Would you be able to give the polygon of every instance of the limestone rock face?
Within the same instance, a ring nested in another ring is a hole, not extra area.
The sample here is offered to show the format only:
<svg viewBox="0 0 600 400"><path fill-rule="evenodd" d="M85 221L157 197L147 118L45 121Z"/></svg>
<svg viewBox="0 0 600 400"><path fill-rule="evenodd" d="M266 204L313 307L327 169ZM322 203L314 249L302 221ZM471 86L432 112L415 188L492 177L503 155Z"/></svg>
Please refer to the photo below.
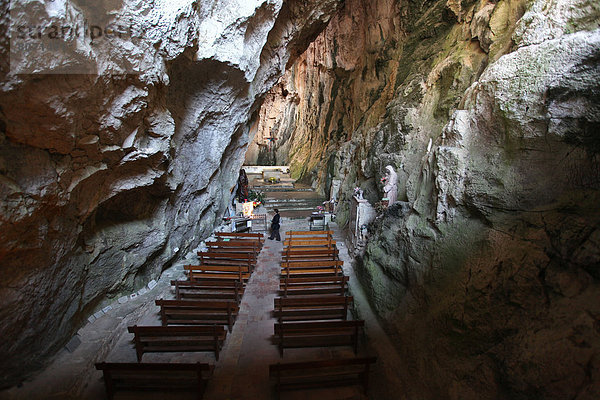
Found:
<svg viewBox="0 0 600 400"><path fill-rule="evenodd" d="M206 237L221 219L248 145L248 123L266 93L278 79L290 57L296 57L324 27L341 2L336 0L318 1L247 0L199 1L131 1L99 2L9 2L2 2L3 25L17 30L13 39L33 21L66 26L88 23L109 24L113 18L128 21L135 34L119 36L107 28L102 38L87 36L65 39L59 53L37 49L20 53L3 34L0 50L2 56L0 108L0 269L2 277L0 288L0 358L0 387L14 384L44 363L104 302L140 288ZM41 40L34 31L29 41Z"/></svg>
<svg viewBox="0 0 600 400"><path fill-rule="evenodd" d="M278 139L271 152L277 159L288 150L293 172L327 194L333 180L342 180L337 220L342 227L349 219L348 203L354 187L360 186L373 205L384 195L380 181L386 165L393 165L399 173L399 202L382 212L369 227L369 245L355 265L373 304L394 337L405 364L398 369L407 391L398 398L417 399L592 399L600 396L600 253L598 249L600 189L598 129L600 125L600 8L588 0L467 2L437 1L407 5L398 2L349 0L327 28L287 72L279 87L270 94L284 113L274 111L258 123L258 132L266 125Z"/></svg>

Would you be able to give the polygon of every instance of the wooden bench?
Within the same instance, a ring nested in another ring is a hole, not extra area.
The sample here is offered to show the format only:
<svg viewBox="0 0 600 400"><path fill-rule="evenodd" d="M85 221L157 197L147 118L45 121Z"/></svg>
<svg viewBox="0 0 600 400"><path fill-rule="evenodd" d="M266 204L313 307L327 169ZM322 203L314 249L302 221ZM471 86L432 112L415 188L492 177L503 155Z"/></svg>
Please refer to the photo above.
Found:
<svg viewBox="0 0 600 400"><path fill-rule="evenodd" d="M138 362L142 360L143 353L154 352L205 352L210 351L215 353L216 360L219 360L219 353L226 338L227 332L223 325L203 326L136 326L128 326L128 331L134 334L134 340Z"/></svg>
<svg viewBox="0 0 600 400"><path fill-rule="evenodd" d="M336 241L331 239L312 239L310 238L305 240L299 239L293 238L295 239L285 239L283 245L284 243L284 250L291 249L307 247L326 248L336 248Z"/></svg>
<svg viewBox="0 0 600 400"><path fill-rule="evenodd" d="M281 262L281 277L292 276L296 277L303 276L311 276L315 277L320 276L343 276L343 261L339 260L325 260L321 261L311 261L289 262Z"/></svg>
<svg viewBox="0 0 600 400"><path fill-rule="evenodd" d="M95 364L96 369L102 371L108 399L112 400L117 391L187 391L197 393L197 399L202 399L209 375L213 367L206 363L109 363L104 362Z"/></svg>
<svg viewBox="0 0 600 400"><path fill-rule="evenodd" d="M323 297L300 297L274 298L274 317L278 319L278 322L297 321L324 320L347 320L348 307L353 303L353 296L327 296Z"/></svg>
<svg viewBox="0 0 600 400"><path fill-rule="evenodd" d="M211 325L215 324L228 326L230 333L239 311L239 307L236 301L218 301L190 300L166 300L160 299L155 301L155 304L160 307L161 322L163 326L172 325L182 325L186 324L199 325Z"/></svg>
<svg viewBox="0 0 600 400"><path fill-rule="evenodd" d="M236 239L256 241L262 246L264 243L264 235L260 233L246 233L230 232L232 233L224 232L215 232L215 236L220 239L226 238L230 239L231 238Z"/></svg>
<svg viewBox="0 0 600 400"><path fill-rule="evenodd" d="M377 357L365 357L361 358L351 358L285 363L271 364L269 368L270 377L276 380L275 385L278 399L282 391L303 390L344 386L353 386L358 385L362 386L364 395L368 393L370 365L377 361Z"/></svg>
<svg viewBox="0 0 600 400"><path fill-rule="evenodd" d="M364 327L364 320L353 320L351 321L300 322L291 322L275 323L274 330L274 340L278 345L280 353L282 357L284 348L318 347L347 346L352 346L356 355L358 351L358 339L360 328Z"/></svg>
<svg viewBox="0 0 600 400"><path fill-rule="evenodd" d="M349 276L334 276L312 277L292 277L286 276L280 279L280 288L277 294L282 297L295 296L331 295L345 295L348 288Z"/></svg>
<svg viewBox="0 0 600 400"><path fill-rule="evenodd" d="M244 290L243 284L236 280L222 282L218 280L208 280L186 281L172 280L171 285L175 287L175 300L182 300L202 299L211 300L231 300L240 303ZM228 284L230 281L232 284Z"/></svg>
<svg viewBox="0 0 600 400"><path fill-rule="evenodd" d="M251 270L248 266L218 265L185 265L183 270L187 271L189 280L193 282L199 279L236 280L240 282L245 282L250 278Z"/></svg>
<svg viewBox="0 0 600 400"><path fill-rule="evenodd" d="M220 241L206 242L206 246L212 251L216 250L220 252L251 252L257 255L261 251L261 247L257 242L247 241L231 240L229 241Z"/></svg>
<svg viewBox="0 0 600 400"><path fill-rule="evenodd" d="M315 248L311 249L297 248L289 248L282 252L282 260L285 261L317 260L335 260L339 259L339 250L334 248L329 249L327 248Z"/></svg>
<svg viewBox="0 0 600 400"><path fill-rule="evenodd" d="M333 237L333 233L335 233L331 230L324 230L326 231L321 230L321 231L316 230L314 231L287 231L286 233L286 237L288 237L292 238L298 236L302 236L307 237L305 236L314 237L324 237L328 238Z"/></svg>
<svg viewBox="0 0 600 400"><path fill-rule="evenodd" d="M247 266L252 272L256 264L256 255L252 252L222 252L210 251L208 252L197 252L198 258L199 256L200 265L220 265Z"/></svg>

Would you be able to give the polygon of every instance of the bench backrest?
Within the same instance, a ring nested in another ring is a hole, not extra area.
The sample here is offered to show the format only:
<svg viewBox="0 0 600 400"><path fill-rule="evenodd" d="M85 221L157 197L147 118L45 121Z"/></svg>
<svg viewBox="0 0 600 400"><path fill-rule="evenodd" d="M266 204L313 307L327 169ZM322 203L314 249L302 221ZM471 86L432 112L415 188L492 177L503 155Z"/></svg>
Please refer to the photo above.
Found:
<svg viewBox="0 0 600 400"><path fill-rule="evenodd" d="M332 239L321 239L315 238L299 239L293 238L295 239L284 239L284 246L291 248L300 247L308 247L306 246L315 247L325 247L330 248L335 247L336 241Z"/></svg>
<svg viewBox="0 0 600 400"><path fill-rule="evenodd" d="M226 238L239 238L241 239L246 238L258 240L261 243L265 242L264 241L264 235L259 233L248 233L228 232L215 232L215 236L217 237Z"/></svg>
<svg viewBox="0 0 600 400"><path fill-rule="evenodd" d="M159 299L155 300L155 304L161 307L161 309L166 308L191 309L200 310L223 310L226 312L236 312L239 310L239 306L235 302L231 301L207 301L199 300L201 301L189 300L169 300Z"/></svg>
<svg viewBox="0 0 600 400"><path fill-rule="evenodd" d="M316 285L328 285L326 284L333 285L346 284L349 280L349 276L334 276L312 277L286 277L280 279L280 286L293 286Z"/></svg>
<svg viewBox="0 0 600 400"><path fill-rule="evenodd" d="M352 365L371 364L375 363L377 361L377 357L363 357L359 358L352 358L336 359L312 361L285 363L271 364L269 368L271 376L280 371L297 370L311 371L311 370L319 368L328 368L346 366Z"/></svg>
<svg viewBox="0 0 600 400"><path fill-rule="evenodd" d="M281 310L281 309L289 307L293 308L297 307L318 308L322 307L343 306L346 310L353 301L353 296L327 296L323 297L312 297L290 298L274 298L274 307Z"/></svg>
<svg viewBox="0 0 600 400"><path fill-rule="evenodd" d="M203 258L215 259L238 260L245 260L256 261L256 255L252 252L248 252L230 251L226 252L212 251L205 252L197 252L197 256Z"/></svg>
<svg viewBox="0 0 600 400"><path fill-rule="evenodd" d="M215 325L207 326L203 325L187 326L139 326L136 325L128 327L128 332L133 333L137 336L172 337L170 336L212 336L217 335L223 338L226 334L225 326L221 325Z"/></svg>
<svg viewBox="0 0 600 400"><path fill-rule="evenodd" d="M297 236L326 236L328 237L333 236L333 231L329 230L322 230L320 231L316 230L314 231L288 231L286 232L286 236L292 237Z"/></svg>
<svg viewBox="0 0 600 400"><path fill-rule="evenodd" d="M285 261L281 263L281 268L304 268L325 267L341 267L345 263L341 260L320 260L318 261Z"/></svg>
<svg viewBox="0 0 600 400"><path fill-rule="evenodd" d="M352 320L348 321L334 321L312 322L293 322L275 323L274 328L275 334L294 333L304 333L335 330L335 331L359 328L364 327L364 320Z"/></svg>
<svg viewBox="0 0 600 400"><path fill-rule="evenodd" d="M219 290L220 289L232 289L232 290L236 288L242 292L244 291L244 286L241 282L234 280L227 280L219 281L221 280L203 279L195 279L197 280L191 281L172 280L170 285L183 288L197 288L195 287L203 288Z"/></svg>

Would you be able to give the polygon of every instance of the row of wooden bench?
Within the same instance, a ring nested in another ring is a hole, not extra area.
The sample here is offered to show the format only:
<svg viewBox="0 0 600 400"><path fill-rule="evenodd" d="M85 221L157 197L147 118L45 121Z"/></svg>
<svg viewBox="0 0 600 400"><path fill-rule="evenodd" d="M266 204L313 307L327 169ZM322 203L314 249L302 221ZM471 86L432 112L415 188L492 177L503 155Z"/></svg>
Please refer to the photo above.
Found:
<svg viewBox="0 0 600 400"><path fill-rule="evenodd" d="M339 253L331 231L296 231L287 233L282 254L280 285L277 296L274 301L273 315L276 319L273 340L278 346L282 358L285 348L351 346L356 354L358 353L359 334L364 326L364 320L348 320L348 314L353 302L353 297L347 294L349 278L343 274L343 263L339 258ZM375 357L356 357L330 360L319 360L297 363L281 363L270 365L270 376L274 379L278 396L283 391L342 385L361 385L366 394L368 387L368 378L370 366L377 361Z"/></svg>
<svg viewBox="0 0 600 400"><path fill-rule="evenodd" d="M231 332L237 316L245 285L256 264L256 260L264 242L261 234L229 234L217 233L217 241L207 243L208 251L199 253L200 265L183 267L189 279L184 281L176 280L170 282L175 291L175 299L171 300L160 299L155 302L160 308L161 326L129 326L128 331L133 334L138 363L100 363L95 366L103 371L108 397L112 399L116 390L124 389L168 389L197 390L198 398L202 398L207 379L213 367L206 363L142 363L143 354L151 352L214 352L216 361L227 337L227 330Z"/></svg>

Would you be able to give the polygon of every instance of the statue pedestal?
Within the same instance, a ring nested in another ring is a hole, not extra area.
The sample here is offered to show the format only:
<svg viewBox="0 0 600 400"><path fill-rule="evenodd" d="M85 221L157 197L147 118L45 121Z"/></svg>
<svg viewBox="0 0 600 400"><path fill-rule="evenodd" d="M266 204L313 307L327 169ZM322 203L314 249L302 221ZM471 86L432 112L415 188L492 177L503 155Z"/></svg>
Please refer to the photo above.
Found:
<svg viewBox="0 0 600 400"><path fill-rule="evenodd" d="M374 220L377 214L373 206L365 199L359 199L354 195L352 199L350 219L351 232L351 242L353 247L356 248L358 244L364 240L363 236L361 232L361 227L367 225Z"/></svg>

